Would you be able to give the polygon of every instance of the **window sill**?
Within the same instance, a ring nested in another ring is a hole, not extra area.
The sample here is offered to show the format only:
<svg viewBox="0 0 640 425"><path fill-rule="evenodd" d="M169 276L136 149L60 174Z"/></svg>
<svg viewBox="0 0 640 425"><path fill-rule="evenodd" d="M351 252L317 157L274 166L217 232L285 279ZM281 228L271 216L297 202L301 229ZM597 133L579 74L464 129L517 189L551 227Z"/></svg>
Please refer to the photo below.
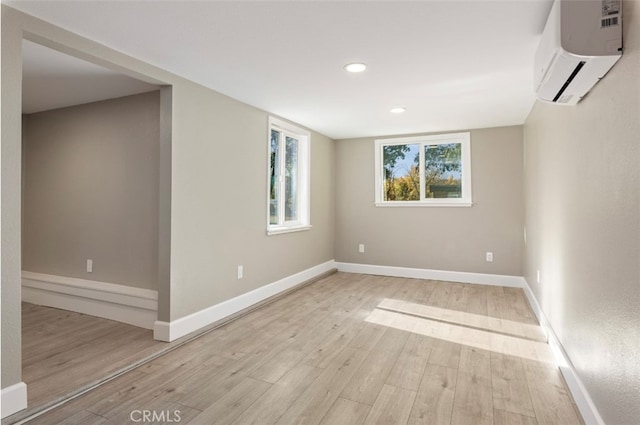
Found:
<svg viewBox="0 0 640 425"><path fill-rule="evenodd" d="M474 202L464 201L458 201L454 202L448 201L428 202L412 201L404 201L396 202L391 201L387 202L375 202L375 207L472 207Z"/></svg>
<svg viewBox="0 0 640 425"><path fill-rule="evenodd" d="M289 233L304 231L310 230L313 227L310 225L298 225L300 226L277 227L271 227L267 229L267 235L272 236L270 235L275 235Z"/></svg>

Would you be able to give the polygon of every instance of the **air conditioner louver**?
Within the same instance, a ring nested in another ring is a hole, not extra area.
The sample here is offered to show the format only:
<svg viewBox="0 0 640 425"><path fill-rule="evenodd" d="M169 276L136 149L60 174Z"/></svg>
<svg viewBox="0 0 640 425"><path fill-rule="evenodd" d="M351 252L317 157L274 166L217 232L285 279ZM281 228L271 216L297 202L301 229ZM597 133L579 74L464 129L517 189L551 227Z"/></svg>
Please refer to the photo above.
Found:
<svg viewBox="0 0 640 425"><path fill-rule="evenodd" d="M574 105L579 102L619 59L622 53L621 10L621 2L617 0L608 1L605 9L600 2L584 1L556 0L553 6L545 27L540 45L536 53L534 82L537 96L540 100L557 104Z"/></svg>

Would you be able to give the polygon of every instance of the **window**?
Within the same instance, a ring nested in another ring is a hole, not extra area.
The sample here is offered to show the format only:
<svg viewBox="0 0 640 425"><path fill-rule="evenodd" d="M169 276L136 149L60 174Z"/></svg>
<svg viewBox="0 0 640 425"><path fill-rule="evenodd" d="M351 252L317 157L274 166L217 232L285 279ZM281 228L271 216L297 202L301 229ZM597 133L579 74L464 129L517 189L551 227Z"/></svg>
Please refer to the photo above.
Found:
<svg viewBox="0 0 640 425"><path fill-rule="evenodd" d="M378 140L375 141L376 184L376 206L472 206L471 185L470 133L457 133L440 135Z"/></svg>
<svg viewBox="0 0 640 425"><path fill-rule="evenodd" d="M278 119L270 117L269 121L268 162L268 201L267 234L276 234L311 229L309 218L309 155L310 133Z"/></svg>

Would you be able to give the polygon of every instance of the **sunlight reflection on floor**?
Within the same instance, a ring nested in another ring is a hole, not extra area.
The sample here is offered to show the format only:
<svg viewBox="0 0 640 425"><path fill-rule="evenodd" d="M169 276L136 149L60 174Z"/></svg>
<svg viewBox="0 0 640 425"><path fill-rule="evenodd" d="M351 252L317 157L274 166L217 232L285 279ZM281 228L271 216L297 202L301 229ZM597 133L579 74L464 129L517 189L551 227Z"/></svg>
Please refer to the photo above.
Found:
<svg viewBox="0 0 640 425"><path fill-rule="evenodd" d="M502 354L510 355L555 365L555 359L547 343L505 334L504 328L491 320L487 321L479 321L476 315L409 303L402 301L385 299L365 320L368 322L452 342ZM434 320L418 316L417 312L428 313ZM406 312L388 311L389 308L411 310ZM462 326L450 323L445 323L439 320L462 323ZM486 330L477 329L481 323ZM441 314L436 317L434 313Z"/></svg>
<svg viewBox="0 0 640 425"><path fill-rule="evenodd" d="M394 312L408 314L423 318L449 322L456 324L510 335L546 343L547 339L539 325L530 324L498 318L475 314L454 310L441 308L399 300L386 298L378 306L378 308Z"/></svg>

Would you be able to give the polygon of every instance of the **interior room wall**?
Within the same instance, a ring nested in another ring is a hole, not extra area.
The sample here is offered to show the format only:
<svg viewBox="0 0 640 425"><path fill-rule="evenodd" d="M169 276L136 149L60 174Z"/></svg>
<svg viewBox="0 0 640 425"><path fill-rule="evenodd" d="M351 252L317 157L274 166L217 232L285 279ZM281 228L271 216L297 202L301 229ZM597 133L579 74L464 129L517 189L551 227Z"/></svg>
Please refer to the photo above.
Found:
<svg viewBox="0 0 640 425"><path fill-rule="evenodd" d="M311 230L272 236L266 236L268 114L172 74L2 5L2 296L2 386L6 387L20 381L20 205L21 47L23 34L30 40L97 63L152 84L172 86L171 167L171 216L170 289L163 290L172 295L168 306L159 300L158 320L174 320L333 259L334 239L335 186L334 141L313 131L311 136ZM244 265L244 279L237 280L237 265Z"/></svg>
<svg viewBox="0 0 640 425"><path fill-rule="evenodd" d="M172 319L178 318L319 264L333 259L334 221L334 141L320 134L311 131L311 230L270 236L266 236L268 114L192 83L185 83L174 89L174 129L172 210ZM244 279L237 279L237 265L244 267ZM176 133L185 135L177 141Z"/></svg>
<svg viewBox="0 0 640 425"><path fill-rule="evenodd" d="M471 139L473 207L376 207L374 184L374 138L340 140L336 142L337 201L335 259L341 262L452 271L512 275L518 276L522 273L523 224L522 153L522 126L471 130ZM494 252L494 260L491 264L484 260L486 251ZM365 253L359 253L357 247L361 243L365 245ZM399 136L386 136L379 139L390 138Z"/></svg>
<svg viewBox="0 0 640 425"><path fill-rule="evenodd" d="M640 131L640 3L626 0L623 4L624 55L613 68L580 103L572 107L536 103L525 124L526 225L527 233L525 277L606 424L623 425L637 423L640 413L638 386L640 379L640 191L640 146L638 138Z"/></svg>
<svg viewBox="0 0 640 425"><path fill-rule="evenodd" d="M157 290L158 256L159 109L160 91L25 115L26 131L23 208L22 270L112 283ZM86 259L93 260L93 272L86 272Z"/></svg>

